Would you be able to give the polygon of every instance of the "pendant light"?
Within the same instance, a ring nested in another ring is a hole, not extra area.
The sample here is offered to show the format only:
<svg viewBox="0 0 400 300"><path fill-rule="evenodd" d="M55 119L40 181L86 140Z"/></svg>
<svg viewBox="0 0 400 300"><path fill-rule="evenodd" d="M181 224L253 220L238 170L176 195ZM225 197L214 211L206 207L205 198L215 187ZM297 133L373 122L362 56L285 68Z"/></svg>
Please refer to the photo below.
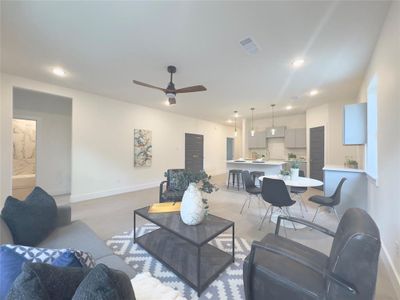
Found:
<svg viewBox="0 0 400 300"><path fill-rule="evenodd" d="M253 122L254 115L253 115L255 108L251 108L251 136L254 137L255 133Z"/></svg>
<svg viewBox="0 0 400 300"><path fill-rule="evenodd" d="M237 125L238 111L234 111L235 126L235 129L234 134L236 138L238 134L237 131Z"/></svg>
<svg viewBox="0 0 400 300"><path fill-rule="evenodd" d="M275 104L271 104L272 116L272 122L271 135L273 135L274 136L276 132L276 130L274 124L274 110Z"/></svg>

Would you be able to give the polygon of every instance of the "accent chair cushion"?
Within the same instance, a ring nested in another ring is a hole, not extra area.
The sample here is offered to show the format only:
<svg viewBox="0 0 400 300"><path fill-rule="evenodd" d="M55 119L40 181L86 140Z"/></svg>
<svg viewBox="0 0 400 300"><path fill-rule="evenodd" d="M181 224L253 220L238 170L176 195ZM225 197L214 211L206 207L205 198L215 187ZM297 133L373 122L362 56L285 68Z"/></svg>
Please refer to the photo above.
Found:
<svg viewBox="0 0 400 300"><path fill-rule="evenodd" d="M187 185L184 174L185 169L171 169L167 171L168 183L168 190L175 191L184 191L187 187Z"/></svg>
<svg viewBox="0 0 400 300"><path fill-rule="evenodd" d="M36 245L46 238L57 225L57 207L54 198L39 187L35 187L31 193L23 202L10 196L7 198L1 213L3 219L10 229L15 244L30 246Z"/></svg>
<svg viewBox="0 0 400 300"><path fill-rule="evenodd" d="M109 269L105 264L99 264L94 268L93 268L87 276L83 280L77 289L72 299L73 300L88 300L92 299L111 300L130 300L135 298L131 283L128 277L125 273L115 270Z"/></svg>

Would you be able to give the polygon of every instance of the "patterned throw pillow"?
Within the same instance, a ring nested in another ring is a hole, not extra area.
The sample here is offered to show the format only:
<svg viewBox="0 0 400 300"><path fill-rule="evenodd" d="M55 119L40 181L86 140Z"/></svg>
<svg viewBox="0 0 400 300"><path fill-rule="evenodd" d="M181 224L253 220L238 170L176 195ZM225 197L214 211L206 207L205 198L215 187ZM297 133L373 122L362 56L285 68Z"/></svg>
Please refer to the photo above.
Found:
<svg viewBox="0 0 400 300"><path fill-rule="evenodd" d="M1 246L6 247L19 254L29 261L35 263L46 263L51 264L58 258L66 252L71 252L82 265L91 268L95 267L95 261L90 253L84 252L80 250L70 249L53 249L39 248L17 245L6 244Z"/></svg>

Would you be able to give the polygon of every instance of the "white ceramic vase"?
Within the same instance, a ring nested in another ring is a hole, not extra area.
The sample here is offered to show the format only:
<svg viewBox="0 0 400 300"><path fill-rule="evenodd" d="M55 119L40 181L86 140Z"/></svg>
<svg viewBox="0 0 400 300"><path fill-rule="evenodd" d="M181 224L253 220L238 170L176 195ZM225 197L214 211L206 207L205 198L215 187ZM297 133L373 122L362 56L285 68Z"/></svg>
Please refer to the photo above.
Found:
<svg viewBox="0 0 400 300"><path fill-rule="evenodd" d="M298 179L299 175L299 169L297 168L291 168L291 179L294 180Z"/></svg>
<svg viewBox="0 0 400 300"><path fill-rule="evenodd" d="M180 214L183 222L188 225L195 225L200 224L203 220L205 216L206 212L203 201L202 200L202 196L200 191L197 187L195 183L190 183L182 198L181 209Z"/></svg>

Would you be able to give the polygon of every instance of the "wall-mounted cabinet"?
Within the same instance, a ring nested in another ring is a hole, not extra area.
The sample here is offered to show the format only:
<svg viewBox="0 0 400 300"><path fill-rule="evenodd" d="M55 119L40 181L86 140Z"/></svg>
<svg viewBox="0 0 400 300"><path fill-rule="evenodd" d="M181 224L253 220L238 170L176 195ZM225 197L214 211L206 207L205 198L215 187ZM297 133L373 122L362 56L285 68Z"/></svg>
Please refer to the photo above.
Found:
<svg viewBox="0 0 400 300"><path fill-rule="evenodd" d="M285 147L288 148L306 148L306 129L304 128L291 128L286 130L285 135Z"/></svg>
<svg viewBox="0 0 400 300"><path fill-rule="evenodd" d="M248 135L248 148L251 149L262 148L266 148L266 132L264 131L256 131L254 136L251 136L251 132L249 130Z"/></svg>
<svg viewBox="0 0 400 300"><path fill-rule="evenodd" d="M285 133L286 127L275 127L275 133L273 136L272 132L272 128L267 128L266 131L266 137L269 138L281 138L285 137Z"/></svg>
<svg viewBox="0 0 400 300"><path fill-rule="evenodd" d="M343 136L343 145L352 145L365 144L367 141L367 103L359 103L357 104L344 105L344 113Z"/></svg>

